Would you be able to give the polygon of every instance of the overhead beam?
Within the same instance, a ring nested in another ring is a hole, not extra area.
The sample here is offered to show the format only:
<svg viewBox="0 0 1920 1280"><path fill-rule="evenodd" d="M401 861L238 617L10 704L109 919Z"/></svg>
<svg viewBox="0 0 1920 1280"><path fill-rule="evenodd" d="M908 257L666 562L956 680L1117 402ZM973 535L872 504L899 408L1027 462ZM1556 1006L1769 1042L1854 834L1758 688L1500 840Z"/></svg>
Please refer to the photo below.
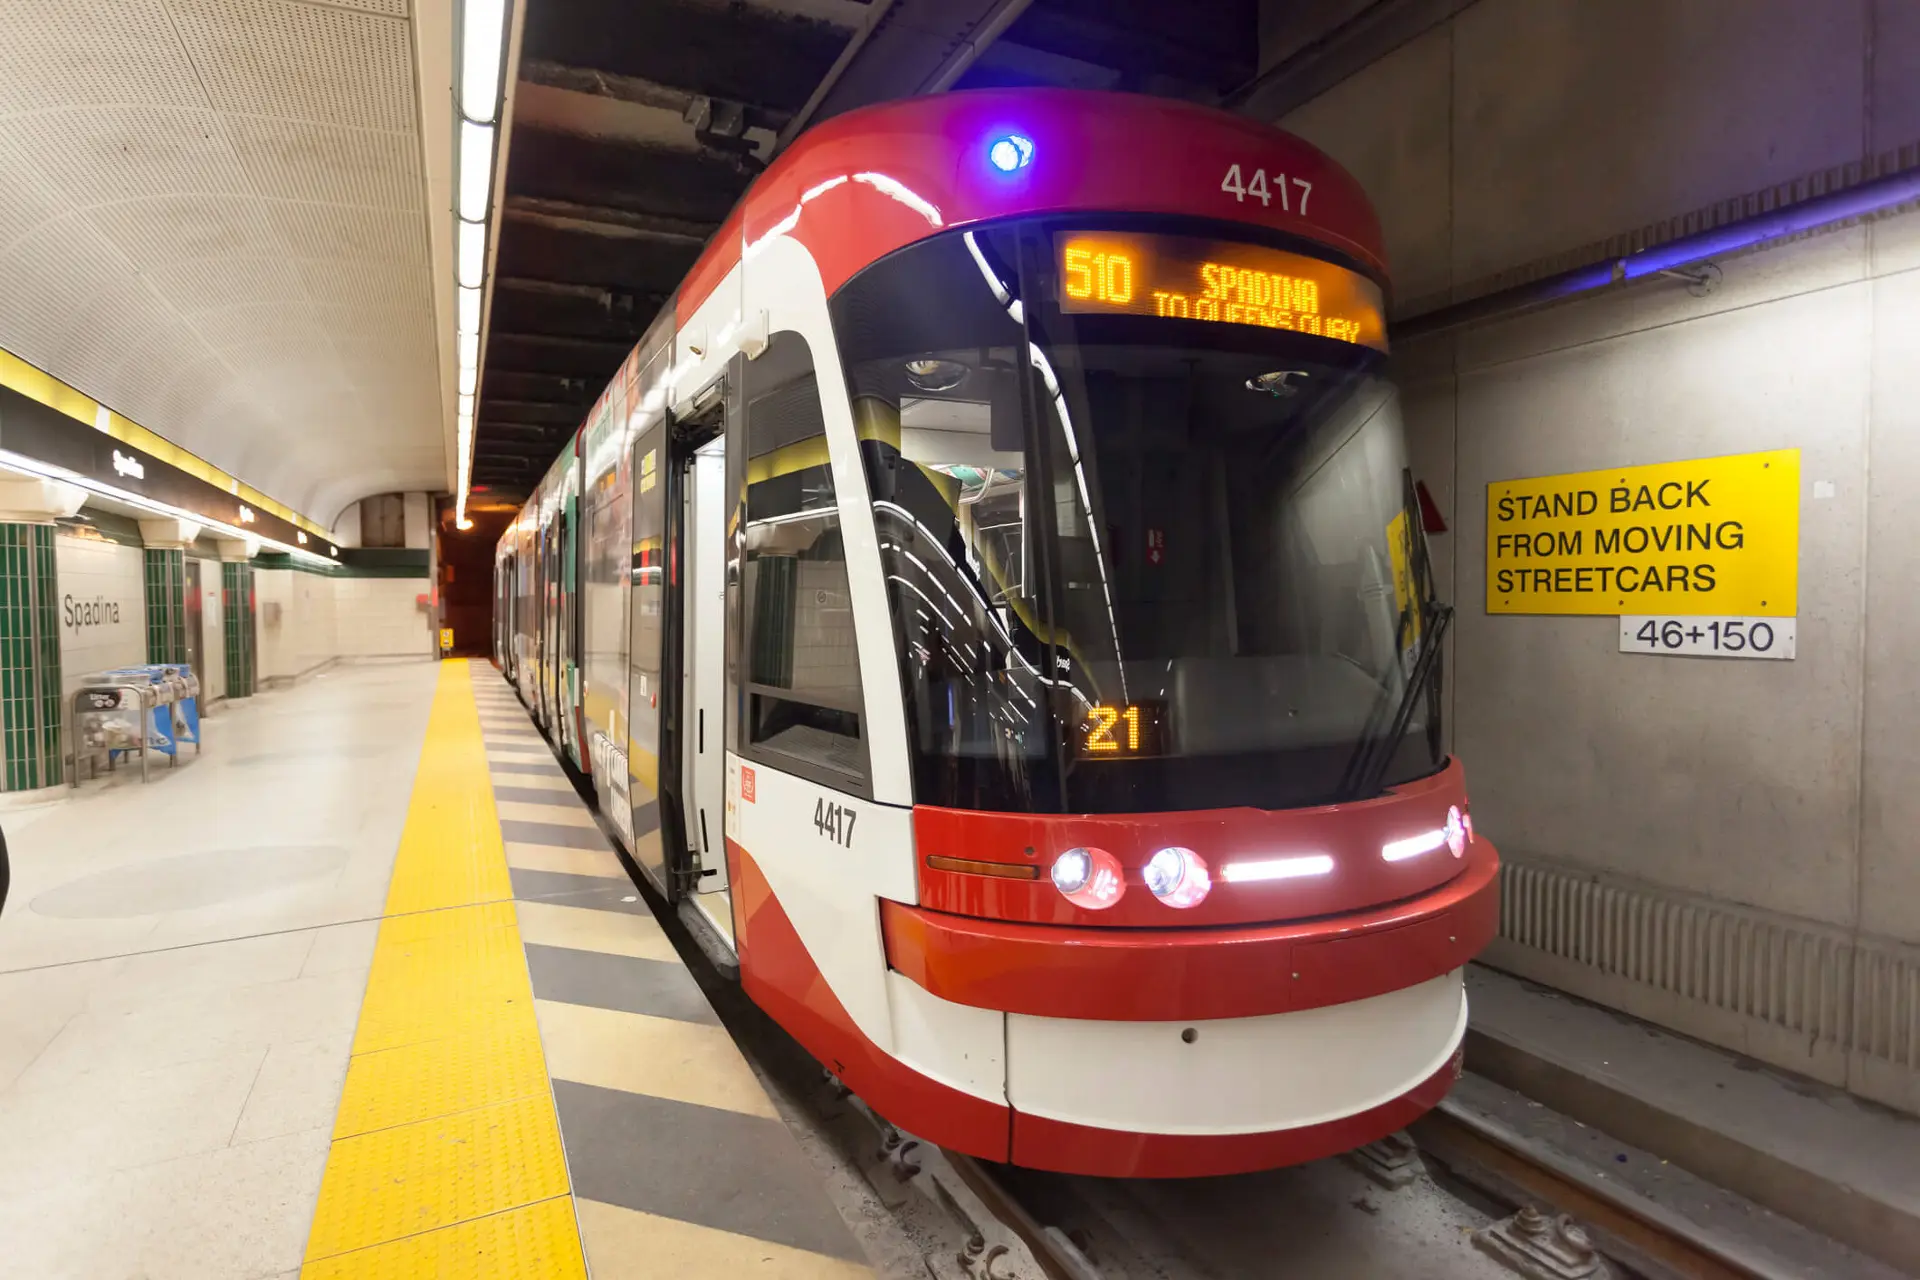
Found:
<svg viewBox="0 0 1920 1280"><path fill-rule="evenodd" d="M850 28L837 22L753 5L702 0L570 0L527 7L521 58L600 70L750 107L790 111L804 102L848 38Z"/></svg>
<svg viewBox="0 0 1920 1280"><path fill-rule="evenodd" d="M590 405L604 386L604 381L584 376L571 376L550 371L525 368L505 361L496 364L489 361L479 395L483 405L490 394L515 399L534 399L559 403Z"/></svg>
<svg viewBox="0 0 1920 1280"><path fill-rule="evenodd" d="M609 207L533 196L509 195L503 202L502 215L505 220L528 223L570 232L627 239L641 239L698 248L710 237L717 225Z"/></svg>
<svg viewBox="0 0 1920 1280"><path fill-rule="evenodd" d="M480 422L545 427L565 426L577 422L581 409L577 402L548 401L504 398L489 398L483 396L479 406Z"/></svg>
<svg viewBox="0 0 1920 1280"><path fill-rule="evenodd" d="M533 333L503 332L495 330L488 335L488 350L519 367L530 368L564 376L580 376L592 382L596 395L631 350L631 343L600 341Z"/></svg>
<svg viewBox="0 0 1920 1280"><path fill-rule="evenodd" d="M500 276L495 279L494 288L496 294L503 292L526 293L546 296L586 300L605 307L611 306L617 292L597 285L561 282L514 276Z"/></svg>
<svg viewBox="0 0 1920 1280"><path fill-rule="evenodd" d="M643 298L665 300L677 288L699 256L700 248L682 243L598 235L562 228L543 221L504 222L495 267L503 275L561 283L601 287ZM642 310L636 300L636 321L650 322L654 313ZM534 302L534 294L515 294L508 301ZM564 300L549 296L541 300L556 306Z"/></svg>
<svg viewBox="0 0 1920 1280"><path fill-rule="evenodd" d="M522 61L519 78L533 84L616 100L666 111L684 119L688 118L704 95L685 88L668 85L641 77L540 59ZM746 110L746 127L778 131L791 119L792 111L741 104Z"/></svg>
<svg viewBox="0 0 1920 1280"><path fill-rule="evenodd" d="M663 219L662 230L686 232L689 224L717 224L725 218L748 182L735 159L701 151L591 137L537 127L523 129L516 124L504 189L508 197L533 197L592 207L617 209Z"/></svg>
<svg viewBox="0 0 1920 1280"><path fill-rule="evenodd" d="M809 125L864 105L945 90L961 77L977 57L1027 10L1032 0L894 0L857 39L858 45L842 57L780 137L782 147Z"/></svg>

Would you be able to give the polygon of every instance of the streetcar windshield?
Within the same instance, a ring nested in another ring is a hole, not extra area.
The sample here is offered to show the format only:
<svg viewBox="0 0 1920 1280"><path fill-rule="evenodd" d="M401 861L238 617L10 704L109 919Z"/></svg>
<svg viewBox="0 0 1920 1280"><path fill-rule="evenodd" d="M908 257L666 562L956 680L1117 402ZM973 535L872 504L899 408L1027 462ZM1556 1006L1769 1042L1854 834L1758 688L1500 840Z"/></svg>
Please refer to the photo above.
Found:
<svg viewBox="0 0 1920 1280"><path fill-rule="evenodd" d="M949 806L1087 812L1147 812L1247 805L1276 808L1354 799L1355 759L1386 747L1383 786L1427 774L1442 763L1434 688L1408 690L1429 594L1395 394L1387 378L1377 286L1342 268L1279 250L1136 232L1084 233L1039 222L942 236L895 254L848 283L833 306L875 507L907 697L918 800ZM1399 720L1398 742L1378 741Z"/></svg>

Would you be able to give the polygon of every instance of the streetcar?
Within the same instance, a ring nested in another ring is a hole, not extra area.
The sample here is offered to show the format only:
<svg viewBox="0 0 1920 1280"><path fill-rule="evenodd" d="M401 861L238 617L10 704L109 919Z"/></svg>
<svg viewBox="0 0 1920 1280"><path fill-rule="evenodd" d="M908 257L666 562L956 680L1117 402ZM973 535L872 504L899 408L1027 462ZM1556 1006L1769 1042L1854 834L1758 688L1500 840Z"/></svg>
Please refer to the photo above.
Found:
<svg viewBox="0 0 1920 1280"><path fill-rule="evenodd" d="M1387 358L1387 270L1376 216L1354 178L1301 139L1209 108L1115 93L986 90L910 99L844 114L801 137L754 182L503 536L497 549L495 657L561 755L583 775L641 873L736 970L746 992L849 1088L900 1129L961 1153L1034 1168L1110 1176L1218 1175L1306 1161L1378 1140L1433 1107L1459 1075L1467 1012L1462 969L1496 930L1498 855L1473 828L1460 763L1445 750L1440 652L1451 610L1439 601Z"/></svg>

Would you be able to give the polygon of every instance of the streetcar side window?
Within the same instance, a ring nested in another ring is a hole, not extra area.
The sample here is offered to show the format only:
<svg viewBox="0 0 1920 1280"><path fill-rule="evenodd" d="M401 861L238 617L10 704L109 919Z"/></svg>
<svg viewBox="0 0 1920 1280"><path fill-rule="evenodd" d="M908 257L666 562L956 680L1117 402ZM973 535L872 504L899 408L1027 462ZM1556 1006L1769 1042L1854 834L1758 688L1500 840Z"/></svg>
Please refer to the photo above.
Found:
<svg viewBox="0 0 1920 1280"><path fill-rule="evenodd" d="M748 753L844 789L865 789L868 763L861 722L864 714L846 562L817 379L810 348L796 332L775 333L765 353L746 367L746 511L743 579L746 684L744 740Z"/></svg>

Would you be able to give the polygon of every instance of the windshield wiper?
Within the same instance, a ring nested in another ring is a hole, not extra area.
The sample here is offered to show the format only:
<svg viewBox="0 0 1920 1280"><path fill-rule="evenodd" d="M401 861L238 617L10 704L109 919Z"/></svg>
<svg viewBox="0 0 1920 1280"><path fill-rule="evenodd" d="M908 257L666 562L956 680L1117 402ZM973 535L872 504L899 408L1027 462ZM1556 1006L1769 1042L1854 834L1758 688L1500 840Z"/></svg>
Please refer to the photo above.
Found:
<svg viewBox="0 0 1920 1280"><path fill-rule="evenodd" d="M1401 611L1395 635L1395 654L1403 652L1407 629L1418 621L1419 638L1401 695L1384 718L1381 713L1390 709L1384 700L1377 701L1342 778L1338 794L1341 801L1367 799L1376 794L1405 733L1419 697L1431 693L1435 668L1443 649L1442 641L1454 614L1452 607L1432 599L1431 571L1418 492L1410 469L1403 469L1403 511L1406 531L1409 602Z"/></svg>
<svg viewBox="0 0 1920 1280"><path fill-rule="evenodd" d="M1342 779L1338 794L1341 801L1367 799L1375 795L1406 731L1418 698L1430 692L1433 673L1442 651L1442 640L1455 611L1449 605L1429 603L1422 612L1423 629L1406 683L1383 732L1375 730L1380 721L1377 712L1368 725Z"/></svg>

